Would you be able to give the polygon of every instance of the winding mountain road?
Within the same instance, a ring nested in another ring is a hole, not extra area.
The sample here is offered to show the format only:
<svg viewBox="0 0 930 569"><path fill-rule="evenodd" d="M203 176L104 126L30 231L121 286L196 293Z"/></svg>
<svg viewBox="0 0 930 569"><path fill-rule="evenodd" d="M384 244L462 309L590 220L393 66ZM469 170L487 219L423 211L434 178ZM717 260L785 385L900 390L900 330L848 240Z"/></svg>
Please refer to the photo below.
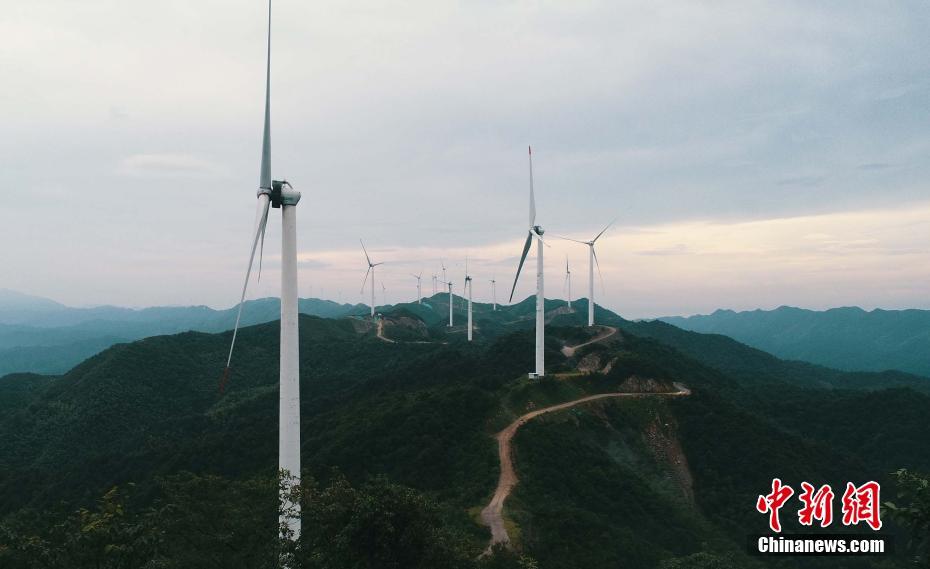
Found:
<svg viewBox="0 0 930 569"><path fill-rule="evenodd" d="M674 383L678 391L659 393L607 393L594 395L540 409L524 414L495 436L499 446L500 474L496 490L490 502L481 512L481 517L484 524L490 527L492 536L488 550L497 543L510 544L510 539L504 523L503 512L504 503L518 482L514 467L512 452L512 439L520 427L539 415L562 410L600 399L624 397L631 398L643 398L653 396L676 397L691 395L691 390L679 383Z"/></svg>
<svg viewBox="0 0 930 569"><path fill-rule="evenodd" d="M606 326L601 326L604 330L598 335L586 342L575 346L566 346L562 348L561 353L567 357L572 357L577 350L583 347L603 340L617 333L618 329L614 327Z"/></svg>

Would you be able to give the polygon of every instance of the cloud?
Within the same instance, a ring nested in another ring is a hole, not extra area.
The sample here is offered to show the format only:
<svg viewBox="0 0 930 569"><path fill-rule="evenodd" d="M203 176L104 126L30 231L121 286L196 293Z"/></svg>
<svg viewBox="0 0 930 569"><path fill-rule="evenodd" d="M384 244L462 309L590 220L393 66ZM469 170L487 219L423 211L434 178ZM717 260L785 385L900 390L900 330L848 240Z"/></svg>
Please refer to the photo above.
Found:
<svg viewBox="0 0 930 569"><path fill-rule="evenodd" d="M118 174L134 177L153 177L157 178L166 177L184 177L205 178L223 176L223 169L217 165L210 162L190 155L172 154L137 154L125 158L121 161L117 169Z"/></svg>

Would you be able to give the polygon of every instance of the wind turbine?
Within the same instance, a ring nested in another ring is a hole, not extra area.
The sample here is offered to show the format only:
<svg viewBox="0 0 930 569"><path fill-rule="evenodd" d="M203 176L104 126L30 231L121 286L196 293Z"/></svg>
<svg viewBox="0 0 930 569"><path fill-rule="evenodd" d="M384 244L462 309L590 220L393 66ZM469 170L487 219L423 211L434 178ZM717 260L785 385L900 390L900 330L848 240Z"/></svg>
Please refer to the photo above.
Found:
<svg viewBox="0 0 930 569"><path fill-rule="evenodd" d="M442 284L448 285L449 301L449 322L448 327L453 327L453 282L447 282L443 281Z"/></svg>
<svg viewBox="0 0 930 569"><path fill-rule="evenodd" d="M571 301L572 297L571 290L571 273L569 267L569 263L567 255L566 257L565 280L567 287L568 294L567 297L567 307L571 310Z"/></svg>
<svg viewBox="0 0 930 569"><path fill-rule="evenodd" d="M411 272L411 276L417 279L417 300L418 304L422 304L421 282L422 270L419 275L413 275Z"/></svg>
<svg viewBox="0 0 930 569"><path fill-rule="evenodd" d="M530 190L529 213L529 228L510 297L511 302L524 263L534 238L537 242L537 271L536 294L536 319L535 372L528 375L532 378L539 378L545 375L544 350L544 328L545 324L544 303L543 239L544 229L535 224L536 215L533 182L532 159L531 147L529 147L529 170Z"/></svg>
<svg viewBox="0 0 930 569"><path fill-rule="evenodd" d="M387 306L386 293L386 287L383 281L383 279L381 283L382 289L382 297L383 303L382 301L382 306Z"/></svg>
<svg viewBox="0 0 930 569"><path fill-rule="evenodd" d="M465 286L467 290L467 339L470 343L473 338L473 324L472 301L472 278L468 273L468 260L466 256L465 273Z"/></svg>
<svg viewBox="0 0 930 569"><path fill-rule="evenodd" d="M492 307L492 311L496 311L497 302L496 301L496 281L493 277L490 282L491 283L492 297L493 302Z"/></svg>
<svg viewBox="0 0 930 569"><path fill-rule="evenodd" d="M301 196L287 181L271 180L270 97L271 8L269 0L266 70L266 91L262 148L255 231L226 366L221 386L225 384L230 371L231 360L256 250L263 242L270 207L282 210L282 242L279 389L279 467L281 508L279 512L279 535L282 540L298 540L301 532L300 503L294 500L292 489L300 484L301 465L300 456L300 410L297 254L296 245L296 208Z"/></svg>
<svg viewBox="0 0 930 569"><path fill-rule="evenodd" d="M437 293L438 285L438 277L436 274L432 274L432 294L434 297Z"/></svg>
<svg viewBox="0 0 930 569"><path fill-rule="evenodd" d="M442 281L440 282L447 283L446 272L446 268L444 264L444 260L441 259L442 271Z"/></svg>
<svg viewBox="0 0 930 569"><path fill-rule="evenodd" d="M614 219L596 236L589 241L584 241L563 237L559 238L582 244L587 245L589 249L589 291L588 314L588 326L594 326L594 266L597 265L597 269L602 283L602 290L604 287L603 280L594 246L596 242L617 220Z"/></svg>
<svg viewBox="0 0 930 569"><path fill-rule="evenodd" d="M375 263L373 264L361 239L360 240L368 265L368 270L366 273L365 279L361 288L363 294L365 285L367 283L369 272L371 275L371 317L374 318L375 314L375 279L374 268L384 263L383 262Z"/></svg>

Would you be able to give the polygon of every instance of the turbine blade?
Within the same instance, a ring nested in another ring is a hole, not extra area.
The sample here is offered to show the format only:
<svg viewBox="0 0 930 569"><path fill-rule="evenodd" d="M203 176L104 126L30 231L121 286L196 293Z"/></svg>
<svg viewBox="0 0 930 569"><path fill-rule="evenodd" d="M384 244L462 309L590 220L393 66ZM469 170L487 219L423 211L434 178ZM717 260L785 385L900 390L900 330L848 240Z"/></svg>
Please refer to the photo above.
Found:
<svg viewBox="0 0 930 569"><path fill-rule="evenodd" d="M269 0L268 11L267 55L266 68L266 93L264 123L261 164L260 173L260 189L272 190L271 177L271 151L270 128L270 66L271 44L271 1Z"/></svg>
<svg viewBox="0 0 930 569"><path fill-rule="evenodd" d="M261 235L259 251L259 265L258 269L257 282L260 283L262 271L263 251L265 232L267 222L267 218L269 210L266 206L263 217L261 224Z"/></svg>
<svg viewBox="0 0 930 569"><path fill-rule="evenodd" d="M515 289L517 283L523 266L532 242L533 234L532 232L529 232L525 242L523 250L516 274L510 297L510 301L512 302L513 296Z"/></svg>
<svg viewBox="0 0 930 569"><path fill-rule="evenodd" d="M556 235L552 237L554 237L559 239L566 240L574 242L583 244L587 244L587 242L574 239L566 237Z"/></svg>
<svg viewBox="0 0 930 569"><path fill-rule="evenodd" d="M372 267L370 266L369 266L367 271L366 272L365 278L362 285L360 290L360 294L364 293L365 285L367 284L367 280L368 276L371 271Z"/></svg>
<svg viewBox="0 0 930 569"><path fill-rule="evenodd" d="M608 224L592 241L592 243L597 241L606 231L609 228L617 221L617 218L616 218Z"/></svg>
<svg viewBox="0 0 930 569"><path fill-rule="evenodd" d="M261 213L257 218L257 223L251 248L246 274L238 307L237 316L223 377L220 384L220 392L225 386L225 382L228 377L230 365L242 313L245 298L257 247L266 222L270 199L266 194L262 194L259 198L257 206Z"/></svg>
<svg viewBox="0 0 930 569"><path fill-rule="evenodd" d="M592 246L593 257L594 255L595 262L602 287L602 294L606 294L606 289L600 267L598 258L595 250Z"/></svg>
<svg viewBox="0 0 930 569"><path fill-rule="evenodd" d="M530 189L529 218L529 227L532 228L535 224L536 212L534 191L531 146L529 148L529 167Z"/></svg>
<svg viewBox="0 0 930 569"><path fill-rule="evenodd" d="M367 254L367 250L364 245L363 241L360 239L361 246L363 247L363 251L366 257L366 260L370 267L372 264L369 255Z"/></svg>

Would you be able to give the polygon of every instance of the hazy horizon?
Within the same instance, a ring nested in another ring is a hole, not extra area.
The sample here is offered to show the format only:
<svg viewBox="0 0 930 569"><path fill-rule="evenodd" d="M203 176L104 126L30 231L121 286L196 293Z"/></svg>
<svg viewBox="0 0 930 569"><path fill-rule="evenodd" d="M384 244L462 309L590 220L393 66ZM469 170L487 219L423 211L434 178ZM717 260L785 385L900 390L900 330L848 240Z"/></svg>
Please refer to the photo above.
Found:
<svg viewBox="0 0 930 569"><path fill-rule="evenodd" d="M272 172L304 193L298 209L299 294L355 304L367 299L359 290L366 269L359 237L378 261L390 304L416 296L413 274L423 270L426 295L443 258L458 284L468 255L477 299L489 300L488 279L497 278L499 301L507 298L527 227L527 144L533 144L538 221L546 230L546 296L561 297L566 256L573 271L573 296L587 296L587 253L582 246L553 237L591 238L616 216L617 224L597 243L606 290L597 285L596 301L629 319L792 305L817 309L841 306L929 309L930 156L930 4L912 1L889 5L755 1L704 5L689 3L450 3L301 2L275 0L272 72ZM6 198L0 219L8 235L1 286L75 305L232 307L240 295L254 214L264 104L265 1L131 3L42 0L18 5L0 25L1 67L10 85L0 106L0 189ZM267 236L262 282L250 286L249 298L277 295L280 218L274 209ZM534 283L525 272L514 298L526 298Z"/></svg>

